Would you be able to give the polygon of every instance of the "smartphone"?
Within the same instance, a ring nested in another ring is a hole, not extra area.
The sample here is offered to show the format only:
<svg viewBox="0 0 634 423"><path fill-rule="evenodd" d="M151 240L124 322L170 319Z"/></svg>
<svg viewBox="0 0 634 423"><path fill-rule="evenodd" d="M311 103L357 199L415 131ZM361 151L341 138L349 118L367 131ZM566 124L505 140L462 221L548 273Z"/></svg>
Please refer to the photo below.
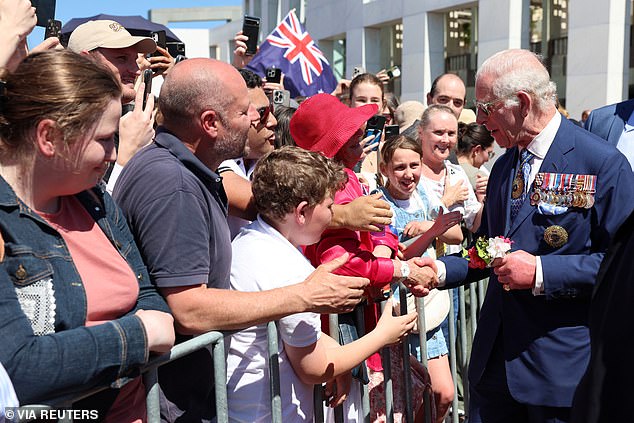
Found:
<svg viewBox="0 0 634 423"><path fill-rule="evenodd" d="M279 83L280 83L281 79L281 69L274 67L268 67L265 72L266 76L266 82Z"/></svg>
<svg viewBox="0 0 634 423"><path fill-rule="evenodd" d="M392 136L399 135L399 126L397 125L386 125L384 131L385 129L385 137L386 139Z"/></svg>
<svg viewBox="0 0 634 423"><path fill-rule="evenodd" d="M185 50L185 44L182 42L166 42L166 48L172 57L176 59L179 56L183 56L183 58L186 58Z"/></svg>
<svg viewBox="0 0 634 423"><path fill-rule="evenodd" d="M36 25L42 27L46 28L48 24L49 20L53 20L55 17L56 4L56 0L31 0L31 5L36 8L36 13L37 21Z"/></svg>
<svg viewBox="0 0 634 423"><path fill-rule="evenodd" d="M260 18L246 15L244 17L242 31L248 38L246 43L247 47L246 51L246 55L255 55L257 51L260 23Z"/></svg>
<svg viewBox="0 0 634 423"><path fill-rule="evenodd" d="M157 46L165 49L167 47L166 42L166 31L164 30L158 30L160 31L155 31L151 32L151 38L156 42ZM151 54L151 56L155 57L163 55L161 54L158 50Z"/></svg>
<svg viewBox="0 0 634 423"><path fill-rule="evenodd" d="M386 71L387 74L390 79L400 77L401 73L401 72L398 66L393 66Z"/></svg>
<svg viewBox="0 0 634 423"><path fill-rule="evenodd" d="M353 68L352 79L361 74L365 73L365 69L361 66L357 66Z"/></svg>
<svg viewBox="0 0 634 423"><path fill-rule="evenodd" d="M380 139L383 132L386 121L385 117L381 115L373 115L367 122L366 129L363 137L364 139L372 135L374 136L374 139L370 141L368 145L374 145L372 151L378 150L379 144Z"/></svg>
<svg viewBox="0 0 634 423"><path fill-rule="evenodd" d="M47 25L45 29L45 32L44 39L47 39L51 37L56 37L61 40L61 31L62 25L61 21L53 19L49 19Z"/></svg>
<svg viewBox="0 0 634 423"><path fill-rule="evenodd" d="M290 92L287 90L274 90L272 96L272 101L275 107L279 105L289 107L290 105Z"/></svg>
<svg viewBox="0 0 634 423"><path fill-rule="evenodd" d="M142 110L145 110L147 103L148 96L152 95L151 91L152 89L152 81L153 71L150 69L145 69L143 72L143 82L145 85L144 91L143 100Z"/></svg>

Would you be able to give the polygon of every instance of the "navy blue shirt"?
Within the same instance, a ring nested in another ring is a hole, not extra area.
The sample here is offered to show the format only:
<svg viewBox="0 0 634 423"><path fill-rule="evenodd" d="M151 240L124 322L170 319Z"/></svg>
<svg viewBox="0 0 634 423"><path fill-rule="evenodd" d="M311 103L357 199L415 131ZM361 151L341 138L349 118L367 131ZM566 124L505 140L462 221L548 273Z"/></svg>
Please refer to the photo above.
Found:
<svg viewBox="0 0 634 423"><path fill-rule="evenodd" d="M209 169L179 140L163 128L159 128L154 143L143 149L132 158L122 171L112 195L125 213L153 282L159 287L171 287L206 284L210 287L228 289L231 263L231 239L226 219L227 213L227 201L220 177Z"/></svg>
<svg viewBox="0 0 634 423"><path fill-rule="evenodd" d="M198 285L206 283L208 287L228 289L231 264L231 240L227 219L227 200L220 177L209 169L177 138L159 126L154 143L137 153L124 168L114 188L113 195L125 214L150 274L151 281L158 287L172 287ZM213 363L208 350L202 349L159 369L159 383L162 391L161 402L161 414L168 422L180 416L180 421L210 421L215 414ZM190 337L177 336L177 343Z"/></svg>

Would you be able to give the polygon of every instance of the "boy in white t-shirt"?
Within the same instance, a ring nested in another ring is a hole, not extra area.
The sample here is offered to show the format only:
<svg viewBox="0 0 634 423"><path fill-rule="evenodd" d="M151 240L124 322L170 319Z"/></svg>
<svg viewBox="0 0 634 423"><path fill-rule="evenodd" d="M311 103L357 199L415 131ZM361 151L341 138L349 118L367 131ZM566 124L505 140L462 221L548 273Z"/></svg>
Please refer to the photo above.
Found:
<svg viewBox="0 0 634 423"><path fill-rule="evenodd" d="M315 269L301 253L299 247L317 242L331 220L334 193L344 185L346 176L341 165L316 153L293 147L284 147L268 154L259 161L254 173L252 187L259 214L257 220L242 230L232 243L233 256L231 275L231 289L245 291L260 291L288 285L303 279ZM386 309L374 330L358 340L342 346L321 331L320 315L312 313L302 313L280 318L278 322L280 384L283 421L313 421L313 385L335 380L345 380L349 371L382 347L397 342L412 329L417 313L396 317L392 316L390 300ZM236 422L262 422L271 420L267 336L266 324L260 324L231 335L227 363L227 386L229 419ZM330 405L335 406L343 402L347 393L344 382L333 389Z"/></svg>

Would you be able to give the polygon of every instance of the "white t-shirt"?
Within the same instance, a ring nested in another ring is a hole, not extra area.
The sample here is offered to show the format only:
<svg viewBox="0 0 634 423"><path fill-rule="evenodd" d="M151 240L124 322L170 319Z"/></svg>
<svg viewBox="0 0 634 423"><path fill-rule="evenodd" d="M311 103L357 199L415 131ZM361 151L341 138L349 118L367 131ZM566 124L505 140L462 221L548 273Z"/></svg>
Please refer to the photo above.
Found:
<svg viewBox="0 0 634 423"><path fill-rule="evenodd" d="M245 167L245 160L241 158L239 159L230 159L222 162L218 169L218 174L222 175L223 172L232 171L246 180L251 180L251 176L255 167L254 165L247 170ZM243 227L247 226L251 221L239 217L228 215L227 220L230 229L231 239L234 239Z"/></svg>
<svg viewBox="0 0 634 423"><path fill-rule="evenodd" d="M242 230L232 243L231 289L252 292L286 286L304 281L314 268L298 250L276 230L258 216L257 220ZM231 335L228 344L227 371L227 388L229 420L233 422L271 422L271 408L269 383L267 331L266 324L251 327ZM294 372L284 350L284 344L303 347L316 343L321 334L320 315L313 313L298 313L278 320L279 362L282 420L297 422L303 421L312 422L314 413L313 400L313 385L305 385Z"/></svg>
<svg viewBox="0 0 634 423"><path fill-rule="evenodd" d="M460 181L469 189L468 199L463 202L455 204L447 209L451 212L456 211L460 211L467 227L469 228L473 226L474 219L482 206L478 201L471 185L465 172L460 165L456 165L445 159L445 166L449 176L449 184L454 185ZM438 199L441 199L444 192L444 177L437 181L421 176L419 184L423 184L426 193L430 196L434 196ZM461 251L461 245L447 245L447 255Z"/></svg>

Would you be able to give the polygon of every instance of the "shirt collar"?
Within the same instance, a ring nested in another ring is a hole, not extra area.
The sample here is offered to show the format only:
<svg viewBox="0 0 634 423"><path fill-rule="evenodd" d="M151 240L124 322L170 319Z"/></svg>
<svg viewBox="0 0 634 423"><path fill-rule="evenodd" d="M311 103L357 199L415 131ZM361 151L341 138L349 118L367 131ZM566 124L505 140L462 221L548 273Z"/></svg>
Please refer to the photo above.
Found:
<svg viewBox="0 0 634 423"><path fill-rule="evenodd" d="M544 159L553 141L560 126L562 117L557 111L542 131L528 144L527 148L533 155L540 159Z"/></svg>
<svg viewBox="0 0 634 423"><path fill-rule="evenodd" d="M634 130L634 111L629 117L624 127L624 132L630 132L630 131Z"/></svg>

